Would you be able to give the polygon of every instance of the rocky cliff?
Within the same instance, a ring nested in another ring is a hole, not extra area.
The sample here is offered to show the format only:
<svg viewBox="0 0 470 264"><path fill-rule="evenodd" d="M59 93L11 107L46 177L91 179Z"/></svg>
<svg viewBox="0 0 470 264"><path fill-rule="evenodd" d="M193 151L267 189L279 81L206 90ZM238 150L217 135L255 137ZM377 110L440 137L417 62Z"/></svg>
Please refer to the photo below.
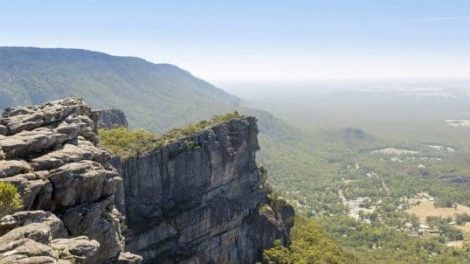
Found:
<svg viewBox="0 0 470 264"><path fill-rule="evenodd" d="M65 263L139 263L139 257L124 253L124 238L121 232L124 217L116 208L116 201L123 200L122 187L122 179L117 172L108 162L110 154L97 146L99 141L95 131L96 124L92 121L94 117L90 108L77 97L36 106L9 108L4 111L0 120L0 181L11 183L17 187L20 193L25 211L3 217L0 221L0 263L58 263Z"/></svg>
<svg viewBox="0 0 470 264"><path fill-rule="evenodd" d="M97 110L93 111L93 113L95 120L94 120L97 125L97 128L111 128L115 126L128 127L128 122L124 112L118 109L108 109L104 110Z"/></svg>
<svg viewBox="0 0 470 264"><path fill-rule="evenodd" d="M263 249L271 247L277 238L287 244L294 217L293 208L281 201L272 198L270 189L266 183L266 173L256 165L255 156L258 148L256 119L249 117L239 117L209 126L188 136L170 140L154 150L134 157L124 159L113 157L99 146L96 128L127 124L123 112L109 111L94 112L78 98L71 98L36 106L11 108L4 111L0 120L0 180L17 186L23 201L23 211L0 218L0 264L7 263L140 263L143 257L145 263L253 263L260 260ZM122 232L125 221L128 227L127 231Z"/></svg>
<svg viewBox="0 0 470 264"><path fill-rule="evenodd" d="M240 117L205 129L190 136L175 141L146 154L124 160L114 159L114 164L122 174L124 181L126 212L129 231L126 249L144 257L145 263L253 263L261 258L262 250L273 245L274 240L279 239L288 244L290 229L293 223L294 212L291 206L281 202L269 202L270 191L265 182L265 175L257 166L254 155L259 148L257 137L258 131L255 118L249 117Z"/></svg>

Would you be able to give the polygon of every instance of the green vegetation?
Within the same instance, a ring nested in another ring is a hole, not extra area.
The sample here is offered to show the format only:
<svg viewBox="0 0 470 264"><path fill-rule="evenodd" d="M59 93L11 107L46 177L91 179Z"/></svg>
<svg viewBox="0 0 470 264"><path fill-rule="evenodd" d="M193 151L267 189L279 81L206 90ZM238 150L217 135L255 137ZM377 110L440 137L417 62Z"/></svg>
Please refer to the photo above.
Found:
<svg viewBox="0 0 470 264"><path fill-rule="evenodd" d="M466 222L470 222L470 215L466 213L462 214L456 214L455 220L457 225L462 225L466 223Z"/></svg>
<svg viewBox="0 0 470 264"><path fill-rule="evenodd" d="M99 135L101 146L110 151L114 154L124 158L128 158L134 156L147 152L159 147L162 144L160 135L147 131L143 130L130 130L124 127L117 127L110 129L103 129L99 130Z"/></svg>
<svg viewBox="0 0 470 264"><path fill-rule="evenodd" d="M291 264L304 263L308 264L325 263L331 264L350 263L358 263L353 255L344 251L339 244L338 244L322 230L320 226L313 220L309 220L298 216L295 221L296 224L291 233L292 244L286 248L277 240L273 248L264 251L263 258L263 263L278 264Z"/></svg>
<svg viewBox="0 0 470 264"><path fill-rule="evenodd" d="M359 263L470 263L469 250L466 246L459 248L447 247L446 242L468 240L457 227L448 222L430 226L429 231L421 230L419 220L415 215L409 215L404 211L411 206L406 201L421 192L426 192L436 199L436 204L445 206L459 204L470 205L470 197L468 187L448 181L444 181L442 175L449 175L445 179L465 175L470 178L470 173L465 172L470 168L470 163L466 164L459 161L468 154L460 150L455 153L444 153L427 149L421 144L409 145L405 147L420 151L419 155L397 157L370 153L370 143L351 147L338 141L321 140L327 138L320 133L316 138L305 137L300 146L296 144L289 148L269 147L270 154L262 154L261 158L269 169L272 183L280 195L296 207L297 213L315 219L326 233L334 238L344 251L354 255ZM369 209L372 211L358 213L359 222L350 218L350 208L344 205L339 194L340 189L347 201L364 198L357 206L362 209ZM270 166L274 158L281 158L279 164L296 164L300 167L291 174L280 167L281 174ZM470 221L464 214L455 218L458 226ZM383 140L373 142L377 148L389 145ZM289 249L278 248L277 255L284 251L291 254ZM284 150L294 150L294 146L299 149L294 155ZM263 145L271 142L262 140ZM426 168L418 168L421 163ZM300 175L296 175L299 171L305 171ZM305 248L298 251L309 251Z"/></svg>
<svg viewBox="0 0 470 264"><path fill-rule="evenodd" d="M432 216L428 216L426 219L427 224L432 228L435 228L439 233L439 241L443 242L443 243L451 241L456 241L463 240L464 238L462 231L457 228L449 224L453 221L452 217L445 218L441 217Z"/></svg>
<svg viewBox="0 0 470 264"><path fill-rule="evenodd" d="M77 50L55 50L20 48L1 48L0 53L0 107L12 105L36 103L69 96L80 96L93 107L123 109L132 126L159 132L206 118L216 113L238 110L258 118L261 150L258 156L259 162L270 171L269 179L277 194L295 206L298 214L315 219L338 244L357 257L360 263L466 263L469 250L448 247L443 243L462 238L462 232L457 229L470 221L467 216L457 216L454 220L458 227L448 222L432 226L438 231L432 234L420 227L422 223L418 217L406 213L418 193L426 192L432 197L438 206L470 205L470 128L448 126L445 119L469 119L470 111L468 92L452 88L468 84L404 84L400 83L360 84L335 84L323 83L319 86L298 87L290 83L288 89L265 89L270 95L250 91L254 108L266 110L287 121L282 121L265 112L240 107L237 99L171 65L155 65L139 59L108 56L104 54ZM151 132L129 130L121 128L100 132L102 144L118 156L129 157L157 148L166 142L195 132L209 124L201 123L160 135ZM417 154L389 155L370 152L387 147L416 151ZM188 140L183 144L186 150L198 149L196 143ZM352 219L354 204L364 211ZM470 241L467 233L463 232L464 242ZM293 248L284 248L287 254L292 254ZM427 88L440 86L444 89Z"/></svg>
<svg viewBox="0 0 470 264"><path fill-rule="evenodd" d="M114 154L124 158L129 158L157 149L163 145L176 140L199 132L209 127L222 123L227 122L235 118L239 118L241 116L235 111L220 115L213 116L211 119L202 121L196 124L192 124L182 128L174 129L163 135L159 135L155 133L143 130L132 130L122 127L117 127L109 129L100 129L98 132L102 146L110 151ZM185 150L192 150L199 147L195 142L188 140L184 142Z"/></svg>
<svg viewBox="0 0 470 264"><path fill-rule="evenodd" d="M98 109L116 108L124 111L132 128L142 128L160 133L173 127L177 127L200 120L206 119L216 114L235 110L235 106L238 102L238 98L227 93L175 66L166 64L154 64L138 58L112 56L102 53L83 50L63 49L13 48L3 46L0 50L0 110L9 106L36 104L72 96L82 97L88 105Z"/></svg>
<svg viewBox="0 0 470 264"><path fill-rule="evenodd" d="M285 117L296 129L277 130L275 134L268 132L260 134L261 151L258 159L270 172L269 179L279 195L295 206L298 214L314 219L329 236L333 237L344 250L354 255L360 263L470 263L468 246L470 239L465 223L470 223L469 218L455 209L457 204L470 206L470 129L449 127L445 121L446 117L458 115L467 120L470 113L468 98L460 97L422 97L389 91L380 92L343 91L319 93L310 97L291 99L288 95L282 98L283 104L273 102L273 97L266 97L266 109ZM453 219L431 224L421 222L419 216L407 214L406 210L415 206L420 193L429 193L431 204L461 213ZM409 151L402 154L385 154L372 151L387 148Z"/></svg>
<svg viewBox="0 0 470 264"><path fill-rule="evenodd" d="M353 263L367 263L381 264L398 263L435 264L446 263L451 264L470 263L470 248L456 249L447 247L440 242L438 238L421 239L416 237L410 237L400 231L380 223L368 224L356 221L346 216L337 216L333 217L322 217L314 219L306 219L298 216L291 234L292 244L286 248L278 241L273 248L264 251L264 263L288 264L293 263L342 263L346 264Z"/></svg>
<svg viewBox="0 0 470 264"><path fill-rule="evenodd" d="M13 185L9 183L3 182L0 181L0 218L6 215L10 214L14 212L22 207L22 203L21 198L18 193L17 188Z"/></svg>
<svg viewBox="0 0 470 264"><path fill-rule="evenodd" d="M346 216L336 216L334 217L322 217L317 220L325 231L336 239L347 251L352 252L358 259L359 263L375 263L379 264L392 263L414 263L418 264L433 263L437 264L444 263L470 263L470 248L458 249L452 248L442 244L437 238L431 238L423 239L416 237L411 237L397 229L389 227L385 224L377 223L369 224L356 221Z"/></svg>
<svg viewBox="0 0 470 264"><path fill-rule="evenodd" d="M174 139L190 135L196 133L200 132L208 127L218 124L227 122L235 118L241 117L237 111L233 111L222 115L216 115L207 120L200 121L199 123L187 125L181 128L176 128L171 130L163 136L169 139Z"/></svg>

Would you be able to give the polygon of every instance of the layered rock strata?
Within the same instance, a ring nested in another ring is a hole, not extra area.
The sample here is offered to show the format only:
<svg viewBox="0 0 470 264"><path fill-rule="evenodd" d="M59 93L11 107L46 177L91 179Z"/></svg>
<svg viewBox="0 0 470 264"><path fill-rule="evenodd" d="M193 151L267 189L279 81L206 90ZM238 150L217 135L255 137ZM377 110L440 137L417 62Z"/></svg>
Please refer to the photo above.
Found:
<svg viewBox="0 0 470 264"><path fill-rule="evenodd" d="M95 116L87 105L77 98L72 98L35 106L21 107L5 109L0 120L0 181L8 182L18 187L26 211L38 210L60 224L49 225L40 221L34 221L31 217L40 213L23 212L16 216L6 216L2 221L10 219L24 219L20 221L13 221L16 227L0 237L0 241L7 242L17 237L19 242L24 237L31 239L23 243L28 243L34 257L39 256L43 259L56 259L66 258L87 263L103 263L130 262L140 258L125 254L121 254L124 250L124 238L121 233L123 217L115 205L123 201L122 186L122 179L114 168L108 163L110 156L108 152L98 147L98 139L96 132ZM0 262L11 263L9 258L12 253L2 253L0 245ZM73 246L78 243L83 248L91 248L85 252L77 253ZM36 236L34 228L39 228L42 235ZM24 248L24 244L17 244L19 248ZM37 263L55 263L53 262L41 262L38 259ZM28 228L34 223L33 229ZM23 250L27 256L27 250Z"/></svg>
<svg viewBox="0 0 470 264"><path fill-rule="evenodd" d="M281 202L268 204L268 196L270 192L265 183L265 176L256 165L255 154L259 148L257 137L258 131L255 118L249 117L240 117L228 122L216 125L188 137L177 140L149 153L125 160L114 159L113 162L123 176L124 181L126 212L129 230L126 249L143 256L146 263L253 263L260 260L263 249L271 247L276 239L281 239L284 243L288 243L290 229L293 224L294 212L291 206Z"/></svg>

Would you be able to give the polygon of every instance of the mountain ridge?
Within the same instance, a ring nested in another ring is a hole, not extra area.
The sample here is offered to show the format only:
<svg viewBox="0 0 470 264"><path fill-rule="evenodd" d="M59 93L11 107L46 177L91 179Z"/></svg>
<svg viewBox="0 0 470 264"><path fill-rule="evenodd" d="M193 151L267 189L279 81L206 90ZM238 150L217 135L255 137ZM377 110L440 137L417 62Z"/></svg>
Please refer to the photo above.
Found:
<svg viewBox="0 0 470 264"><path fill-rule="evenodd" d="M127 113L131 126L160 131L176 126L180 126L194 121L207 118L222 111L228 111L238 104L240 99L220 89L205 81L195 77L185 70L170 64L155 64L140 58L134 57L113 56L105 53L78 49L17 47L0 47L0 108L16 105L38 104L48 101L71 96L83 97L92 107L121 109Z"/></svg>

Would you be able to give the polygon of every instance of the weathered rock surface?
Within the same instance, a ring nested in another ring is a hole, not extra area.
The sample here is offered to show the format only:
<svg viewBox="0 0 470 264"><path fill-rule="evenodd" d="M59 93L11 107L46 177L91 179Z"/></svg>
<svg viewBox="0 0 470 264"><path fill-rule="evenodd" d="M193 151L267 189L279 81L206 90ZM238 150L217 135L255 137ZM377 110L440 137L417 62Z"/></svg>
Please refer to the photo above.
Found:
<svg viewBox="0 0 470 264"><path fill-rule="evenodd" d="M3 235L8 232L14 229L33 223L41 223L45 224L49 226L51 230L51 235L54 237L63 237L67 236L67 232L63 223L59 218L50 212L48 212L37 210L39 211L26 211L18 212L12 215L7 215L0 219L0 235Z"/></svg>
<svg viewBox="0 0 470 264"><path fill-rule="evenodd" d="M122 111L93 111L79 99L71 98L42 105L5 109L0 120L0 180L14 184L19 190L25 210L0 218L0 263L102 263L137 264L143 261L147 263L254 263L260 259L263 249L270 247L277 238L289 244L289 232L293 224L294 214L292 207L281 201L274 202L269 200L270 189L265 182L265 176L254 161L258 148L256 119L249 117L240 117L162 146L158 150L125 160L114 157L100 147L96 131L97 127L128 126ZM124 212L128 227L125 240L123 233Z"/></svg>
<svg viewBox="0 0 470 264"><path fill-rule="evenodd" d="M96 240L91 240L87 237L83 236L72 238L64 238L52 239L56 237L66 236L67 234L62 221L50 212L38 211L29 211L27 212L21 212L11 215L3 217L0 221L0 260L0 264L15 263L88 263L91 257L95 256L100 245Z"/></svg>
<svg viewBox="0 0 470 264"><path fill-rule="evenodd" d="M43 211L24 211L3 218L0 222L0 263L66 263L65 260L81 263L138 263L138 258L128 254L119 257L124 250L124 239L121 230L124 219L116 205L123 206L122 179L114 168L108 163L110 156L108 152L97 147L98 141L96 130L95 117L90 108L79 99L71 98L41 105L5 109L0 120L0 180L14 184L19 190L25 210L45 210Z"/></svg>
<svg viewBox="0 0 470 264"><path fill-rule="evenodd" d="M21 160L0 160L0 168L2 168L0 172L0 178L3 178L13 176L17 174L30 171L31 169L30 165L26 162Z"/></svg>
<svg viewBox="0 0 470 264"><path fill-rule="evenodd" d="M111 128L117 126L129 127L128 126L128 124L127 119L125 115L121 110L115 109L109 109L107 110L97 110L93 111L98 128Z"/></svg>
<svg viewBox="0 0 470 264"><path fill-rule="evenodd" d="M267 196L269 191L264 182L264 178L255 161L255 154L258 148L256 119L249 117L242 117L213 127L199 133L166 145L155 151L123 161L114 158L113 163L123 175L125 194L126 213L129 231L126 249L143 256L146 263L253 263L261 258L262 250L273 245L274 240L280 239L287 243L294 216L293 208L282 202L272 207L267 204Z"/></svg>
<svg viewBox="0 0 470 264"><path fill-rule="evenodd" d="M138 264L142 263L143 259L142 257L128 252L123 252L125 253L121 253L118 260L118 264Z"/></svg>

